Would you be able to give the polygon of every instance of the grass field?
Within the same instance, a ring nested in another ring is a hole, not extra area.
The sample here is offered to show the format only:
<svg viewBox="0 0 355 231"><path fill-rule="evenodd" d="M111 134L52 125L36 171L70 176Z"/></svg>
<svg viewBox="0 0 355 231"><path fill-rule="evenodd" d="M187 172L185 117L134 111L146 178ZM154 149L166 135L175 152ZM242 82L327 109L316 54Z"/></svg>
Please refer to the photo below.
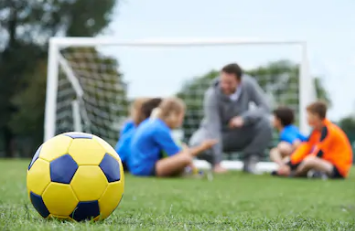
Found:
<svg viewBox="0 0 355 231"><path fill-rule="evenodd" d="M0 160L0 231L7 230L64 230L198 230L340 230L355 230L355 170L347 181L302 180L273 178L267 175L261 176L252 176L234 172L226 175L215 177L214 181L191 179L174 179L170 180L152 179L142 179L126 176L126 190L124 199L118 209L105 221L96 223L92 222L80 223L55 221L42 219L33 208L27 197L25 180L28 161L18 160Z"/></svg>

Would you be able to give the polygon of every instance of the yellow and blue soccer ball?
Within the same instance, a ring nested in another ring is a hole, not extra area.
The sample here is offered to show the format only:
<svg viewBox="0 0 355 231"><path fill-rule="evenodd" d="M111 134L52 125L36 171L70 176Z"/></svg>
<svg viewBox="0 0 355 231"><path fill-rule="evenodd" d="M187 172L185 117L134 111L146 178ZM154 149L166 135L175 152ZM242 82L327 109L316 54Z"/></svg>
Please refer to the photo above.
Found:
<svg viewBox="0 0 355 231"><path fill-rule="evenodd" d="M120 158L113 148L106 142L100 138L91 134L81 133L66 133L54 137L43 144L37 151L28 167L27 176L27 184L28 194L34 207L41 216L45 218L53 218L66 219L80 221L92 219L95 220L101 220L107 218L116 208L120 204L124 191L124 174L122 164Z"/></svg>

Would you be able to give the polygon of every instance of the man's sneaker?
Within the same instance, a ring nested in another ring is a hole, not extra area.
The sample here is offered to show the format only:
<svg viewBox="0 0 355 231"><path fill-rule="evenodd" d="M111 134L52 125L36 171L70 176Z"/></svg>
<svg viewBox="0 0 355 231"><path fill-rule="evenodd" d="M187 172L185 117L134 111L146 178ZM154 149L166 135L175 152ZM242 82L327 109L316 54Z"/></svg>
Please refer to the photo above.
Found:
<svg viewBox="0 0 355 231"><path fill-rule="evenodd" d="M256 167L257 163L259 162L259 158L255 156L252 156L248 158L244 161L243 170L245 172L253 174L258 175L262 174L262 172L258 171Z"/></svg>
<svg viewBox="0 0 355 231"><path fill-rule="evenodd" d="M245 157L247 158L244 158L243 162L243 166L242 171L244 172L248 172L248 168L250 160L249 157Z"/></svg>

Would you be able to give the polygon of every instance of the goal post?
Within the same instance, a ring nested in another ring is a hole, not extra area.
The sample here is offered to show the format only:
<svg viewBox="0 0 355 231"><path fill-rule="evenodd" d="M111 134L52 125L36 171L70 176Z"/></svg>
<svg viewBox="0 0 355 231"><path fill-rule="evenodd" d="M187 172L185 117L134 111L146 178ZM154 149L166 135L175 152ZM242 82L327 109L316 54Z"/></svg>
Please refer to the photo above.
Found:
<svg viewBox="0 0 355 231"><path fill-rule="evenodd" d="M232 38L226 38L208 39L204 38L182 39L153 39L131 40L122 40L102 38L57 38L50 38L49 46L47 80L47 88L45 112L44 137L45 141L56 135L58 131L58 117L70 116L71 121L68 129L88 131L85 124L94 124L96 131L101 131L105 129L100 127L102 124L118 133L118 127L109 121L101 120L112 120L112 115L125 117L127 115L118 115L123 112L118 105L110 104L105 104L106 95L101 95L103 91L114 100L116 92L125 91L123 83L118 83L109 78L107 73L102 73L102 67L107 68L111 61L106 59L89 48L104 47L145 48L155 48L159 49L173 47L218 47L284 45L297 46L300 50L299 61L298 99L299 123L300 127L303 132L309 132L309 128L306 123L305 110L306 105L316 99L314 81L310 75L307 53L307 44L303 41L281 40L244 39ZM73 55L71 60L61 54L63 50L69 50L73 48L81 49L77 56ZM101 59L100 63L93 63L94 67L90 67L88 63L85 63L87 59L96 60ZM71 112L58 114L58 107L70 108ZM109 113L101 113L94 107L98 105L104 107ZM114 69L116 68L113 64L108 71L110 75L118 75ZM95 75L101 75L102 81L97 83ZM99 118L96 122L91 119L94 115ZM82 85L90 86L90 95L87 94L88 88ZM70 90L61 86L64 84L70 86ZM59 101L58 97L66 97L64 101ZM58 80L64 76L64 83ZM85 79L80 80L81 75L85 76ZM99 91L91 88L104 89ZM83 107L84 104L88 105Z"/></svg>

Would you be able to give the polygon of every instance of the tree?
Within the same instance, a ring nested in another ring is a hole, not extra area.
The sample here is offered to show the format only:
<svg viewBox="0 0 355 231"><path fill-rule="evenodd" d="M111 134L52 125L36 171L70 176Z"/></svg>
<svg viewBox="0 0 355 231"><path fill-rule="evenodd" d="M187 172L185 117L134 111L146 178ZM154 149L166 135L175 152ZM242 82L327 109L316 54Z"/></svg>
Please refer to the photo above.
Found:
<svg viewBox="0 0 355 231"><path fill-rule="evenodd" d="M339 126L347 133L350 133L355 134L355 117L353 116L343 117L339 122Z"/></svg>
<svg viewBox="0 0 355 231"><path fill-rule="evenodd" d="M8 124L12 132L16 135L17 141L16 149L20 152L22 156L30 157L35 149L38 148L39 142L43 140L43 129L44 114L43 110L45 101L46 92L43 90L46 89L46 77L45 79L47 68L45 60L40 60L35 64L36 68L30 72L24 73L24 79L30 79L31 83L19 93L13 96L11 102L13 106L17 108L16 112L12 114Z"/></svg>
<svg viewBox="0 0 355 231"><path fill-rule="evenodd" d="M22 106L31 101L35 100L31 94L27 97L24 96L32 89L36 89L36 85L45 81L45 75L40 70L42 80L32 80L29 76L34 73L36 69L47 68L42 65L46 62L47 50L47 43L50 37L57 35L66 36L95 36L104 30L111 20L113 9L117 1L115 0L102 0L98 2L97 0L45 0L41 1L33 0L2 0L0 4L0 43L0 109L1 113L0 118L0 132L4 138L6 156L10 157L14 155L14 139L16 135L28 133L30 129L26 131L28 125L20 120L16 127L10 122L12 117L18 118L20 114L25 114L25 107L19 107L18 98L23 98ZM40 113L32 119L37 121L36 124L43 123L44 106L37 96L37 104L43 106L38 109ZM44 126L37 126L35 134L41 134ZM36 92L41 95L45 95L45 88L41 88ZM36 139L37 143L41 141Z"/></svg>
<svg viewBox="0 0 355 231"><path fill-rule="evenodd" d="M269 100L272 102L273 106L280 105L286 105L292 107L296 112L299 110L298 105L299 94L298 87L294 87L299 85L299 66L287 60L282 60L273 62L245 71L248 74L256 78L259 84L268 94ZM219 71L213 70L202 76L196 77L191 80L186 82L182 89L178 92L177 96L185 100L187 107L184 125L183 126L187 138L191 136L192 132L197 129L198 123L202 118L203 116L202 106L203 94L207 88L211 85L211 81L218 77ZM328 101L330 101L326 90L323 86L320 78L315 78L316 91L319 97Z"/></svg>
<svg viewBox="0 0 355 231"><path fill-rule="evenodd" d="M352 143L353 150L355 153L355 116L351 115L346 117L345 117L340 120L338 124L344 131L348 137L350 141L351 145ZM355 164L355 159L353 161Z"/></svg>

